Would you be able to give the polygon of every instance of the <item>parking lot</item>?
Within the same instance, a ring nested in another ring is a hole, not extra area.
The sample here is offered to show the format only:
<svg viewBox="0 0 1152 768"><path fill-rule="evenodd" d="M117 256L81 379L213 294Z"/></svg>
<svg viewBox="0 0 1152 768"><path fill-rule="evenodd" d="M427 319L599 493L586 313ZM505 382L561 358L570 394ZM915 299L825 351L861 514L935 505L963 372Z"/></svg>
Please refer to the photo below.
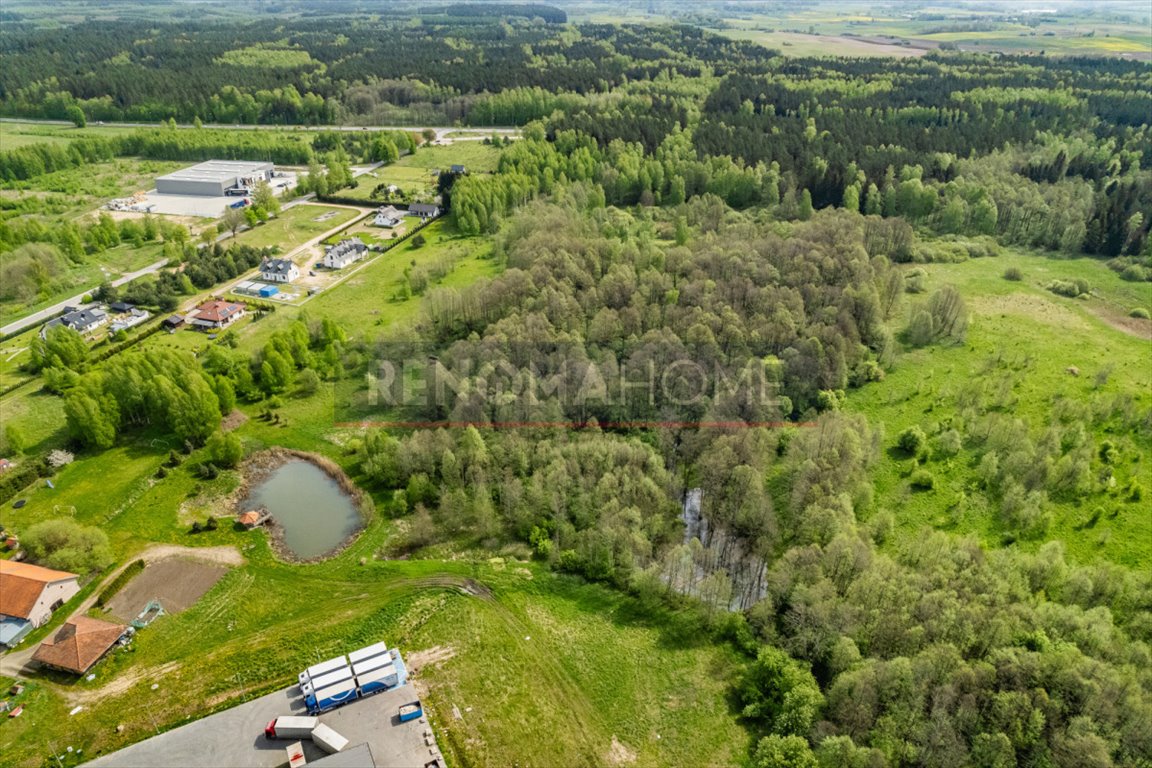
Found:
<svg viewBox="0 0 1152 768"><path fill-rule="evenodd" d="M208 218L220 218L225 207L238 201L241 197L184 195L160 193L153 189L144 195L140 204L146 206L151 204L153 213L170 215L193 216ZM277 193L281 195L284 190L296 186L296 175L291 172L285 172L284 176L278 176L272 180L273 186L277 188ZM287 186L281 188L282 184Z"/></svg>
<svg viewBox="0 0 1152 768"><path fill-rule="evenodd" d="M264 735L265 726L278 716L306 714L299 688L292 686L197 721L96 759L85 765L103 768L272 768L287 764L285 748L295 740L269 740ZM320 721L348 739L348 746L341 754L349 759L340 764L400 768L422 768L437 758L444 764L437 747L426 743L425 731L431 732L425 716L402 724L398 719L398 707L417 699L416 692L409 684L346 705L321 715ZM303 739L301 743L309 763L326 756L311 740ZM366 755L352 751L360 744L367 744L373 762L367 764Z"/></svg>

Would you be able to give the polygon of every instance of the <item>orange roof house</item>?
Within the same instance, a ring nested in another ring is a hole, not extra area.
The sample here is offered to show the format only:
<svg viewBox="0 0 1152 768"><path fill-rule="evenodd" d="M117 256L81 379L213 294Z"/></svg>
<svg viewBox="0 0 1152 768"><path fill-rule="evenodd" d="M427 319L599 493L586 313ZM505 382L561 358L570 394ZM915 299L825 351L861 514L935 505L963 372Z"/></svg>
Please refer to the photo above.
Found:
<svg viewBox="0 0 1152 768"><path fill-rule="evenodd" d="M238 519L241 524L249 528L254 527L260 523L262 519L260 512L254 510L250 510L240 515Z"/></svg>
<svg viewBox="0 0 1152 768"><path fill-rule="evenodd" d="M83 616L77 616L68 620L54 636L44 641L34 654L33 659L44 665L83 675L113 647L127 628L123 626Z"/></svg>
<svg viewBox="0 0 1152 768"><path fill-rule="evenodd" d="M244 305L238 303L214 300L200 305L191 316L191 321L194 326L205 328L222 328L227 326L244 315Z"/></svg>
<svg viewBox="0 0 1152 768"><path fill-rule="evenodd" d="M0 615L28 621L35 627L41 626L48 621L53 610L62 605L79 592L78 575L20 562L0 560Z"/></svg>

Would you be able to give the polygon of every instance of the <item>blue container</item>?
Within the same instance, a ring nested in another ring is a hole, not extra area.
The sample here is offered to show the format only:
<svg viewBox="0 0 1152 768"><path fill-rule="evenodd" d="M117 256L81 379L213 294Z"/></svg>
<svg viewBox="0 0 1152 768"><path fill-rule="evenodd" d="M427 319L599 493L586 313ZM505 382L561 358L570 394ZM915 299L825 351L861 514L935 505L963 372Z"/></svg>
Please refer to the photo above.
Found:
<svg viewBox="0 0 1152 768"><path fill-rule="evenodd" d="M259 289L259 295L265 298L269 298L279 293L278 287L269 285L266 285Z"/></svg>

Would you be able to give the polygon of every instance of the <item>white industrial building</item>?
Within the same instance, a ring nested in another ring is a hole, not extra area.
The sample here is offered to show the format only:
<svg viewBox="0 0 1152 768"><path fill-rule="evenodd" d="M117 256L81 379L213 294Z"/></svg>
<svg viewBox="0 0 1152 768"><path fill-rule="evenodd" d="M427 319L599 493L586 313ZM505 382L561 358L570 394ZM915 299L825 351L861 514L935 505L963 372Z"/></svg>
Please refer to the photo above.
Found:
<svg viewBox="0 0 1152 768"><path fill-rule="evenodd" d="M155 180L157 193L214 197L224 196L231 190L236 194L252 188L261 180L267 181L272 178L274 166L271 162L248 161L230 161L212 160L159 177Z"/></svg>

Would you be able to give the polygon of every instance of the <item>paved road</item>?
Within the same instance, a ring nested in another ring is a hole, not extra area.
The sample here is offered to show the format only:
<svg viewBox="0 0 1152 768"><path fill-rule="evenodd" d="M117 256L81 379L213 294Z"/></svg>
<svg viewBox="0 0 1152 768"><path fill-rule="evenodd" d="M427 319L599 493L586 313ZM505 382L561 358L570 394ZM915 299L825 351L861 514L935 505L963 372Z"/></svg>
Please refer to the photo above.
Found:
<svg viewBox="0 0 1152 768"><path fill-rule="evenodd" d="M4 336L41 323L62 312L66 306L78 306L82 304L84 296L91 294L99 286L94 286L84 292L27 316L0 328L0 336ZM159 271L167 264L167 260L161 260L134 272L128 273L110 282L112 286L120 286L138 278Z"/></svg>
<svg viewBox="0 0 1152 768"><path fill-rule="evenodd" d="M204 123L203 128L243 130L270 130L327 131L402 131L421 132L429 128L437 133L437 141L449 133L468 133L484 135L501 134L518 134L521 129L514 126L468 127L420 126L338 126L334 125L302 126L257 125L249 124L214 124ZM161 126L156 123L116 122L89 123L88 128L99 127L156 128ZM35 123L51 125L73 125L69 120L45 120L18 118L0 118L0 123ZM191 128L191 124L183 124L178 127Z"/></svg>

